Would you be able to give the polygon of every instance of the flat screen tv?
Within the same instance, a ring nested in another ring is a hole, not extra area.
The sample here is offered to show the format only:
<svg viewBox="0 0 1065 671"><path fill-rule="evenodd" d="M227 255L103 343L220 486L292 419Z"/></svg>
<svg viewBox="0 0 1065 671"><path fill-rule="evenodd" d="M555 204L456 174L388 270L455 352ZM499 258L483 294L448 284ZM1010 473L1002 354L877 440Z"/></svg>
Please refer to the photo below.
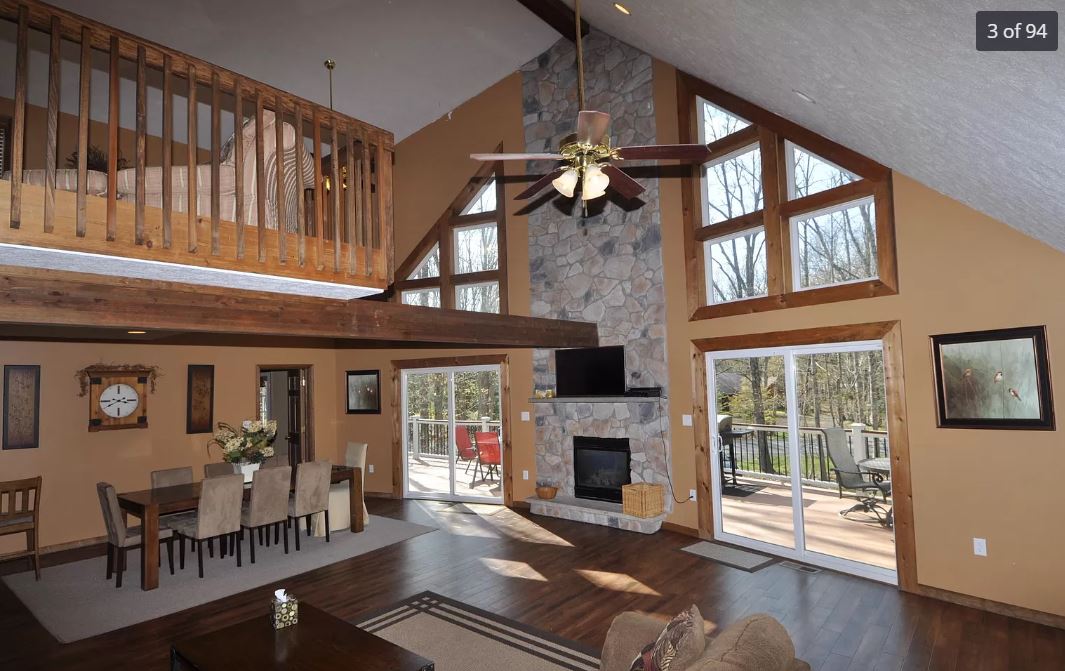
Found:
<svg viewBox="0 0 1065 671"><path fill-rule="evenodd" d="M558 397L573 396L605 396L624 395L626 391L625 382L624 346L611 346L609 347L565 349L555 351L556 375L556 393Z"/></svg>

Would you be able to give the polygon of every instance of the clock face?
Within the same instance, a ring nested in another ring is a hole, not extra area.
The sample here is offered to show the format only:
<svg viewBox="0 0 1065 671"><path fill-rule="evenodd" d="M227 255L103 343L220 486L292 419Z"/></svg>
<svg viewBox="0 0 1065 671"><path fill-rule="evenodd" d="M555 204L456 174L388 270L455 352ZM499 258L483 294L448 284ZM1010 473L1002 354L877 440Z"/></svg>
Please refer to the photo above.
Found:
<svg viewBox="0 0 1065 671"><path fill-rule="evenodd" d="M109 385L101 394L99 402L102 412L112 418L124 418L133 414L140 407L140 398L138 393L132 386L122 383Z"/></svg>

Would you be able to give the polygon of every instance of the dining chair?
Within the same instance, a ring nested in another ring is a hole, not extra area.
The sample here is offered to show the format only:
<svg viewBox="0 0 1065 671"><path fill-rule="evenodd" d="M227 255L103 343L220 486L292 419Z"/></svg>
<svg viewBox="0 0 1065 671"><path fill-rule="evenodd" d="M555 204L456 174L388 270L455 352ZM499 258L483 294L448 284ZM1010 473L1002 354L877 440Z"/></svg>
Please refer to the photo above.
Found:
<svg viewBox="0 0 1065 671"><path fill-rule="evenodd" d="M287 555L289 550L288 535L288 505L291 480L291 468L287 466L257 470L253 475L249 504L243 508L241 514L241 534L248 529L250 559L251 563L255 564L255 538L256 532L262 545L264 529L267 546L272 526L276 544L279 528L284 536L284 551Z"/></svg>
<svg viewBox="0 0 1065 671"><path fill-rule="evenodd" d="M204 478L210 478L220 476L231 475L240 473L239 468L236 464L228 462L222 462L220 463L208 463L204 465Z"/></svg>
<svg viewBox="0 0 1065 671"><path fill-rule="evenodd" d="M106 577L109 581L116 574L116 588L121 588L123 572L127 569L127 549L140 547L143 553L142 527L127 527L124 515L119 505L114 486L105 482L98 482L96 486L107 533L107 566ZM170 574L174 576L173 534L170 529L161 526L159 530L159 542L166 541Z"/></svg>
<svg viewBox="0 0 1065 671"><path fill-rule="evenodd" d="M328 505L331 464L327 461L302 462L297 466L295 491L289 503L288 517L294 524L294 534L296 551L301 551L298 520L305 517L307 536L312 535L312 515L324 512L326 542L330 541Z"/></svg>
<svg viewBox="0 0 1065 671"><path fill-rule="evenodd" d="M365 492L365 483L366 461L368 448L368 444L364 442L348 442L345 455L345 465L352 467L358 467L360 470L364 494ZM363 507L363 517L364 523L370 518L364 500ZM349 488L346 482L338 483L343 489L346 498L347 497ZM350 504L345 500L345 501L350 512Z"/></svg>
<svg viewBox="0 0 1065 671"><path fill-rule="evenodd" d="M193 470L191 466L151 471L151 488L154 489L165 487L189 484L193 484Z"/></svg>
<svg viewBox="0 0 1065 671"><path fill-rule="evenodd" d="M180 567L184 570L185 538L189 539L195 547L199 565L199 577L203 579L203 542L218 537L222 546L221 554L224 558L226 544L235 547L237 566L241 566L241 544L236 541L241 528L241 514L243 494L243 476L238 474L208 478L202 481L199 502L195 513L182 515L168 524L178 538Z"/></svg>
<svg viewBox="0 0 1065 671"><path fill-rule="evenodd" d="M282 467L286 467L290 466L286 447L285 452L275 451L274 456L264 459L260 468L266 468L266 469Z"/></svg>
<svg viewBox="0 0 1065 671"><path fill-rule="evenodd" d="M42 482L42 476L5 482L0 482L0 536L22 533L26 533L26 551L4 555L4 560L28 557L32 557L36 580L40 580L39 523L39 513Z"/></svg>
<svg viewBox="0 0 1065 671"><path fill-rule="evenodd" d="M474 436L478 454L477 459L477 464L472 482L476 482L478 473L482 475L482 480L488 480L494 471L496 478L500 477L501 455L501 448L498 434L494 432L476 432ZM484 467L484 472L480 469Z"/></svg>

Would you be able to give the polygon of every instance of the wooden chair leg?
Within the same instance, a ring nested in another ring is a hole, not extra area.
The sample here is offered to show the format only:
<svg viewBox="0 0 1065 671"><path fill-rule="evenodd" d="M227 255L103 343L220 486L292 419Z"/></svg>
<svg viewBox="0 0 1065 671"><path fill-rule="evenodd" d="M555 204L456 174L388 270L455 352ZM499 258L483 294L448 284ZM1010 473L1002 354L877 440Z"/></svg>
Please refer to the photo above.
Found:
<svg viewBox="0 0 1065 671"><path fill-rule="evenodd" d="M275 523L271 526L273 526L274 536L274 545L277 545L279 542L279 532L278 523Z"/></svg>
<svg viewBox="0 0 1065 671"><path fill-rule="evenodd" d="M32 560L33 560L35 575L35 580L40 581L40 565L39 542L38 535L36 529L34 529L27 532L27 549L32 550L33 554Z"/></svg>
<svg viewBox="0 0 1065 671"><path fill-rule="evenodd" d="M300 536L298 528L298 519L294 518L291 521L293 525L293 535L295 542L295 548L297 552L301 550L300 543Z"/></svg>
<svg viewBox="0 0 1065 671"><path fill-rule="evenodd" d="M248 533L250 560L251 564L255 564L256 561L255 556L255 533Z"/></svg>
<svg viewBox="0 0 1065 671"><path fill-rule="evenodd" d="M241 548L242 544L240 541L239 534L235 532L233 535L235 551L237 562L237 566L240 567L242 566L242 552Z"/></svg>
<svg viewBox="0 0 1065 671"><path fill-rule="evenodd" d="M312 535L312 525L313 515L306 515L306 535L311 538Z"/></svg>
<svg viewBox="0 0 1065 671"><path fill-rule="evenodd" d="M178 536L179 548L179 566L182 571L185 567L185 536Z"/></svg>
<svg viewBox="0 0 1065 671"><path fill-rule="evenodd" d="M265 541L264 540L264 533L262 527L258 527L256 530L258 537L258 541L260 546L264 545Z"/></svg>
<svg viewBox="0 0 1065 671"><path fill-rule="evenodd" d="M172 536L166 540L167 545L167 549L168 563L170 574L174 576L174 565L173 542L173 538Z"/></svg>
<svg viewBox="0 0 1065 671"><path fill-rule="evenodd" d="M326 543L330 542L330 535L329 516L329 512L327 508L324 512L325 529Z"/></svg>
<svg viewBox="0 0 1065 671"><path fill-rule="evenodd" d="M116 588L121 588L122 584L122 576L125 568L126 556L126 548L120 547L117 552L116 583Z"/></svg>
<svg viewBox="0 0 1065 671"><path fill-rule="evenodd" d="M203 540L196 540L197 547L199 578L204 578L203 563L203 551L202 553ZM209 542L209 552L210 550L210 539Z"/></svg>
<svg viewBox="0 0 1065 671"><path fill-rule="evenodd" d="M227 549L227 535L223 535L219 537L219 546L220 558L223 559L226 557Z"/></svg>
<svg viewBox="0 0 1065 671"><path fill-rule="evenodd" d="M278 523L281 527L283 538L284 553L287 555L289 552L288 525L287 518L285 522Z"/></svg>
<svg viewBox="0 0 1065 671"><path fill-rule="evenodd" d="M211 539L207 539L208 551L211 558L215 557L214 556L213 542L213 538L209 538ZM198 545L198 553L202 548L202 541Z"/></svg>
<svg viewBox="0 0 1065 671"><path fill-rule="evenodd" d="M107 545L107 565L106 578L109 582L113 576L114 568L115 546L108 542Z"/></svg>

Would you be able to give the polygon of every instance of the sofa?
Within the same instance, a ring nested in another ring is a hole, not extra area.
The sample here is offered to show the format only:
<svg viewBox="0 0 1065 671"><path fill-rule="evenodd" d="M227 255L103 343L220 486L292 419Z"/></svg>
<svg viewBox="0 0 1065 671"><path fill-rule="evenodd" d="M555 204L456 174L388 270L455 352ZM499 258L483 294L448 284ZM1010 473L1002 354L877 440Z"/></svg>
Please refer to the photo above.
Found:
<svg viewBox="0 0 1065 671"><path fill-rule="evenodd" d="M714 638L705 642L705 646L695 662L682 667L670 667L670 671L810 671L810 667L806 662L796 659L793 643L784 627L769 615L755 613L725 628ZM625 612L615 618L608 632L601 659L601 671L629 671L634 660L645 646L657 639L666 624L662 620L633 612Z"/></svg>

